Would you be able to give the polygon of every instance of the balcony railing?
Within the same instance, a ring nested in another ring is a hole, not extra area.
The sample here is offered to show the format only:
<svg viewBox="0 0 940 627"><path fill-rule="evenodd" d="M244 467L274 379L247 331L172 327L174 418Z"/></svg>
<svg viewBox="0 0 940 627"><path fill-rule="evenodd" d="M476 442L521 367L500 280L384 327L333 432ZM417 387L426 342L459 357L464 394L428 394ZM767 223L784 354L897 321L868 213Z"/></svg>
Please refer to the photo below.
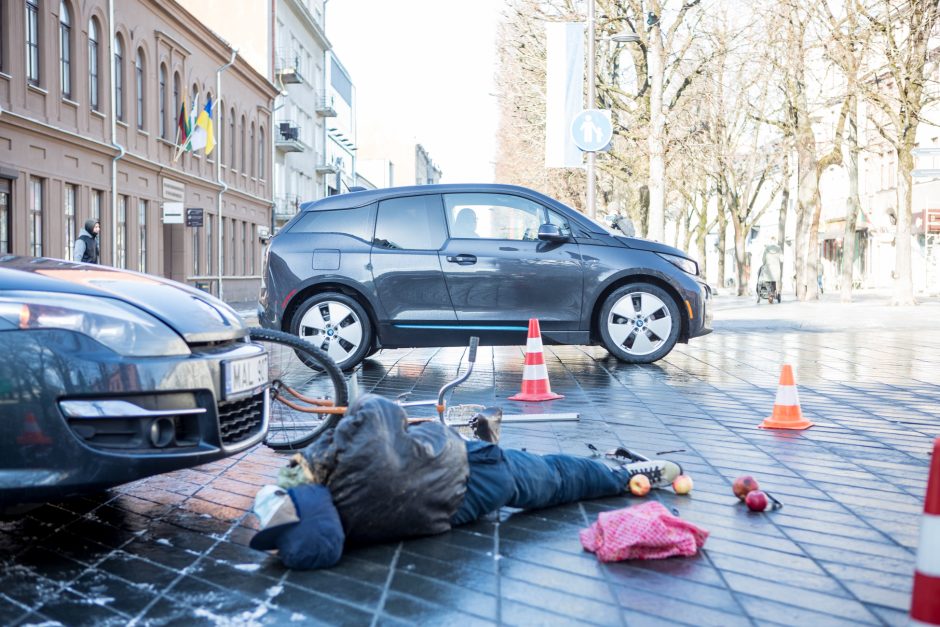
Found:
<svg viewBox="0 0 940 627"><path fill-rule="evenodd" d="M334 107L334 97L322 91L317 98L316 113L322 117L336 117L337 113Z"/></svg>
<svg viewBox="0 0 940 627"><path fill-rule="evenodd" d="M278 123L275 141L276 148L282 152L302 152L306 150L306 146L300 138L300 127L293 122L287 121Z"/></svg>
<svg viewBox="0 0 940 627"><path fill-rule="evenodd" d="M275 208L274 210L276 223L282 223L288 221L298 212L300 203L300 197L296 195L283 195L275 198Z"/></svg>
<svg viewBox="0 0 940 627"><path fill-rule="evenodd" d="M284 84L297 84L303 82L303 76L300 55L289 50L280 50L276 56L275 67L275 74L278 80Z"/></svg>

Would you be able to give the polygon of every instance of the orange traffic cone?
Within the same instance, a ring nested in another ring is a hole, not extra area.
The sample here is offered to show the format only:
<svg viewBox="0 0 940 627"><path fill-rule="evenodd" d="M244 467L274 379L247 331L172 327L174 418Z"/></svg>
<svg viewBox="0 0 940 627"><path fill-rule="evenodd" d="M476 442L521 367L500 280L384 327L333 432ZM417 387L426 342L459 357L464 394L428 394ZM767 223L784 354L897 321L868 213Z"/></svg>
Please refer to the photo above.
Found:
<svg viewBox="0 0 940 627"><path fill-rule="evenodd" d="M52 443L51 438L44 434L39 426L38 422L33 413L26 413L23 430L17 438L17 443L21 445L48 445Z"/></svg>
<svg viewBox="0 0 940 627"><path fill-rule="evenodd" d="M782 367L775 403L771 416L763 420L759 427L767 429L785 429L802 430L814 425L802 415L797 391L791 366L787 364Z"/></svg>
<svg viewBox="0 0 940 627"><path fill-rule="evenodd" d="M940 437L934 441L933 453L928 480L919 540L910 611L911 625L940 625Z"/></svg>
<svg viewBox="0 0 940 627"><path fill-rule="evenodd" d="M544 359L539 323L537 319L533 318L529 320L527 347L521 392L508 398L509 400L520 401L544 401L564 398L563 395L556 394L551 391Z"/></svg>

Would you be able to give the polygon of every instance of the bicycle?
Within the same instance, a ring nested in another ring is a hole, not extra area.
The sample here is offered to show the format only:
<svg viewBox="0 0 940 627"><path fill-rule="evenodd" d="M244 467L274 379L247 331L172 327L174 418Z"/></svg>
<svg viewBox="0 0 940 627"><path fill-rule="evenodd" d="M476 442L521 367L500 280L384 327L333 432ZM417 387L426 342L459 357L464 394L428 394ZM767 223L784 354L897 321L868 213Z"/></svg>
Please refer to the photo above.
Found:
<svg viewBox="0 0 940 627"><path fill-rule="evenodd" d="M264 444L277 451L301 449L313 442L321 433L336 426L346 409L348 390L344 375L333 359L326 353L312 344L290 333L262 328L250 328L249 341L263 345L268 352L270 397L269 412L269 429Z"/></svg>
<svg viewBox="0 0 940 627"><path fill-rule="evenodd" d="M275 451L291 451L306 447L326 431L336 426L346 412L349 393L345 378L337 364L326 352L290 333L260 328L250 328L249 339L265 346L269 355L270 408L269 431L264 443ZM444 418L448 408L443 400L448 392L465 381L471 375L480 338L471 336L468 355L468 368L464 373L440 388L437 399L406 401L400 396L397 402L402 408L433 406L437 411L439 419L446 424L452 423ZM414 418L408 422L420 422L428 419Z"/></svg>

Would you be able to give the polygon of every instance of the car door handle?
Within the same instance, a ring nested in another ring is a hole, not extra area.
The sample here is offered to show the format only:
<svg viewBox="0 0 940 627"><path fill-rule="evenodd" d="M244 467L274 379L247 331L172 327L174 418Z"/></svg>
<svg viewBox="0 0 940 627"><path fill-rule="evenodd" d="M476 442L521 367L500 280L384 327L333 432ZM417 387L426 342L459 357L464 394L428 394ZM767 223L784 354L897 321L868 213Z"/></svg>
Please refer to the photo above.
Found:
<svg viewBox="0 0 940 627"><path fill-rule="evenodd" d="M460 254L462 255L451 256L447 256L447 261L452 263L456 263L460 265L470 265L475 264L477 260L476 256L467 254Z"/></svg>

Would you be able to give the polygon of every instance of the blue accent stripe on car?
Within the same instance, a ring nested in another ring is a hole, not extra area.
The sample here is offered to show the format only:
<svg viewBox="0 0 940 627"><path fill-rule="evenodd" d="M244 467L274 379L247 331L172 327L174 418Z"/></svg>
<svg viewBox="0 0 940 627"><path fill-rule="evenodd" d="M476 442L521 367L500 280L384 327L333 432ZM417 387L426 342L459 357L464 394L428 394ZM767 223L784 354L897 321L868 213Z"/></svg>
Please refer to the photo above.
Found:
<svg viewBox="0 0 940 627"><path fill-rule="evenodd" d="M401 324L394 324L395 328L422 329L457 330L478 331L528 331L528 326L467 326L457 325Z"/></svg>

